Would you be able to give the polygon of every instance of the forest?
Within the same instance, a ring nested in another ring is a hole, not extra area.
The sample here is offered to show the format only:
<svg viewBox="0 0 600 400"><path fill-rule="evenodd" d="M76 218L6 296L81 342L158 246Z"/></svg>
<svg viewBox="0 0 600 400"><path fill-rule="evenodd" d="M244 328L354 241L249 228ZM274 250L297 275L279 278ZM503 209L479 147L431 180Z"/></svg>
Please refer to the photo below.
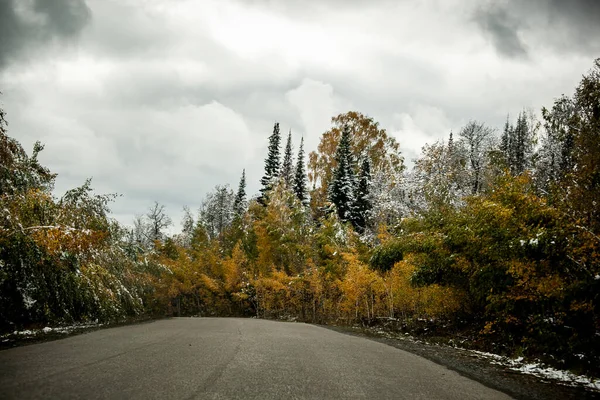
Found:
<svg viewBox="0 0 600 400"><path fill-rule="evenodd" d="M172 222L164 206L156 202L128 228L111 218L110 205L116 195L95 194L90 180L58 197L52 192L56 175L37 160L44 146L37 142L29 155L9 133L6 114L0 110L0 332L89 321L112 322L144 316L243 316L336 325L391 326L396 330L462 339L460 344L512 356L537 357L556 365L596 375L600 374L600 72L599 58L570 95L562 95L539 115L527 109L498 128L473 120L446 138L424 146L412 169L406 167L400 143L368 115L352 111L333 117L331 128L322 134L318 148L305 155L303 143L294 145L276 122L269 137L260 194L246 194L246 173L241 171L240 183L219 185L206 195L197 213L186 208L180 234L165 234Z"/></svg>

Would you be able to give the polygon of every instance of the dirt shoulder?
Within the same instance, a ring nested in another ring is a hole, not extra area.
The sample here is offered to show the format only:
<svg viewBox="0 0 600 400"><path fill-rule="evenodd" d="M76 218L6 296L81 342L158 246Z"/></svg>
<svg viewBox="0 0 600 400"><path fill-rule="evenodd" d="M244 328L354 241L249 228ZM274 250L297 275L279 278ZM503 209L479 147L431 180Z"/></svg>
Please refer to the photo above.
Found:
<svg viewBox="0 0 600 400"><path fill-rule="evenodd" d="M390 346L416 354L459 373L464 376L477 381L489 387L503 392L519 400L565 399L600 399L600 392L588 388L567 386L556 381L514 371L504 365L492 363L489 358L480 355L475 352L443 345L431 344L414 338L403 338L400 334L393 337L387 335L383 336L374 331L360 328L333 326L322 326L324 327L345 334L363 337L386 344Z"/></svg>

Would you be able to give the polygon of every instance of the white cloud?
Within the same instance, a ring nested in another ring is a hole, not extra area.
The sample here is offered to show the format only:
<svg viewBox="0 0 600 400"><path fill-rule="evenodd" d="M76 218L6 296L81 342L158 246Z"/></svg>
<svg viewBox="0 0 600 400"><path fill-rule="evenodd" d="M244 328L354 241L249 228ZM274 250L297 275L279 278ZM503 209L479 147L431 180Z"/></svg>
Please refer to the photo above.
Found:
<svg viewBox="0 0 600 400"><path fill-rule="evenodd" d="M412 161L419 155L423 146L428 143L432 143L441 139L447 140L449 134L452 129L456 130L459 125L455 122L450 121L442 109L428 105L420 104L411 104L408 112L397 113L393 115L393 122L389 131L401 144L401 150L404 152L407 165L412 165Z"/></svg>
<svg viewBox="0 0 600 400"><path fill-rule="evenodd" d="M289 104L294 107L296 112L299 114L303 129L305 140L305 147L310 151L316 149L320 139L321 134L328 130L331 126L331 117L350 110L351 106L347 100L341 98L335 94L332 86L324 83L307 78L303 80L300 86L287 92L285 96Z"/></svg>

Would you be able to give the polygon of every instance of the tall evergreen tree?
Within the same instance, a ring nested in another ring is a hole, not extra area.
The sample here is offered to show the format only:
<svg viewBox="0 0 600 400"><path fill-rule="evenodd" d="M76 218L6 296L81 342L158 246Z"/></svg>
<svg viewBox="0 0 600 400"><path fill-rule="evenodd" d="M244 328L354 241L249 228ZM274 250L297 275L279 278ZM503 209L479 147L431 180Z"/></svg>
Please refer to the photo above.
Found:
<svg viewBox="0 0 600 400"><path fill-rule="evenodd" d="M291 129L288 136L284 154L283 162L281 170L281 177L284 184L286 188L291 188L293 183L294 176L293 165L292 146L292 142Z"/></svg>
<svg viewBox="0 0 600 400"><path fill-rule="evenodd" d="M268 193L273 187L276 179L279 175L280 171L280 139L281 141L279 123L275 123L272 135L269 138L268 154L265 160L265 174L261 179L262 188L260 190L261 194L258 200L261 205L266 206L268 199Z"/></svg>
<svg viewBox="0 0 600 400"><path fill-rule="evenodd" d="M510 123L508 114L507 117L504 128L501 138L500 148L506 160L508 166L511 166L510 153L511 145L512 133L514 129Z"/></svg>
<svg viewBox="0 0 600 400"><path fill-rule="evenodd" d="M301 140L294 177L293 185L293 189L297 197L303 205L308 205L307 184L307 179L305 169L304 159L303 138Z"/></svg>
<svg viewBox="0 0 600 400"><path fill-rule="evenodd" d="M333 178L330 184L328 196L330 201L336 206L338 217L343 221L350 221L352 217L352 211L355 200L356 179L354 171L354 160L351 148L350 128L346 125L344 125L341 138L336 151L335 157L336 165L333 174Z"/></svg>
<svg viewBox="0 0 600 400"><path fill-rule="evenodd" d="M245 169L244 169L241 177L236 195L233 206L233 209L235 217L241 217L244 213L246 209L247 204L246 203L246 184Z"/></svg>
<svg viewBox="0 0 600 400"><path fill-rule="evenodd" d="M537 160L535 173L537 181L538 187L547 192L550 186L563 178L572 171L574 164L572 155L574 143L574 135L572 127L578 124L577 112L575 102L569 97L564 95L557 99L550 110L542 108L542 116L544 120L545 135L541 139L541 146L536 156Z"/></svg>
<svg viewBox="0 0 600 400"><path fill-rule="evenodd" d="M513 175L520 175L530 167L533 149L534 131L533 126L527 121L527 113L524 111L519 114L515 127L510 123L508 116L501 138L500 150L503 154L507 166Z"/></svg>
<svg viewBox="0 0 600 400"><path fill-rule="evenodd" d="M529 151L528 146L530 139L530 130L526 118L526 114L523 112L518 115L517 123L514 130L513 151L513 156L514 158L511 170L514 175L522 174L526 169L528 165L528 159Z"/></svg>
<svg viewBox="0 0 600 400"><path fill-rule="evenodd" d="M373 208L369 197L370 191L371 172L370 161L367 153L362 160L358 182L355 195L355 201L353 209L353 214L352 223L356 230L361 233L365 231L370 210Z"/></svg>

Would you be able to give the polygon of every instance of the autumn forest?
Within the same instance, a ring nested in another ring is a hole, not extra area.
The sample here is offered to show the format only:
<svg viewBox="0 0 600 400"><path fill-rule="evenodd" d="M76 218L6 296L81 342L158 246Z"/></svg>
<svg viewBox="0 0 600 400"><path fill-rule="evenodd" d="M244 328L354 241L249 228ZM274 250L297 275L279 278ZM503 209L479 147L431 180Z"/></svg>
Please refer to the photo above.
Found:
<svg viewBox="0 0 600 400"><path fill-rule="evenodd" d="M403 332L462 340L462 345L513 356L537 357L556 365L598 375L600 362L600 58L568 97L563 95L538 113L526 109L499 128L472 119L459 131L446 133L445 139L424 146L413 167L407 169L401 144L371 117L355 111L333 116L331 128L322 135L317 149L306 149L280 130L278 122L265 133L265 166L259 194L246 194L246 171L240 171L240 183L219 185L205 197L198 212L186 208L180 234L167 233L171 221L164 206L156 202L128 227L113 220L109 207L115 195L96 195L89 181L57 198L52 190L56 175L37 160L44 146L37 142L30 154L9 134L8 115L0 111L0 332L81 322L114 322L142 317L187 316L239 316L352 326L379 326Z"/></svg>

